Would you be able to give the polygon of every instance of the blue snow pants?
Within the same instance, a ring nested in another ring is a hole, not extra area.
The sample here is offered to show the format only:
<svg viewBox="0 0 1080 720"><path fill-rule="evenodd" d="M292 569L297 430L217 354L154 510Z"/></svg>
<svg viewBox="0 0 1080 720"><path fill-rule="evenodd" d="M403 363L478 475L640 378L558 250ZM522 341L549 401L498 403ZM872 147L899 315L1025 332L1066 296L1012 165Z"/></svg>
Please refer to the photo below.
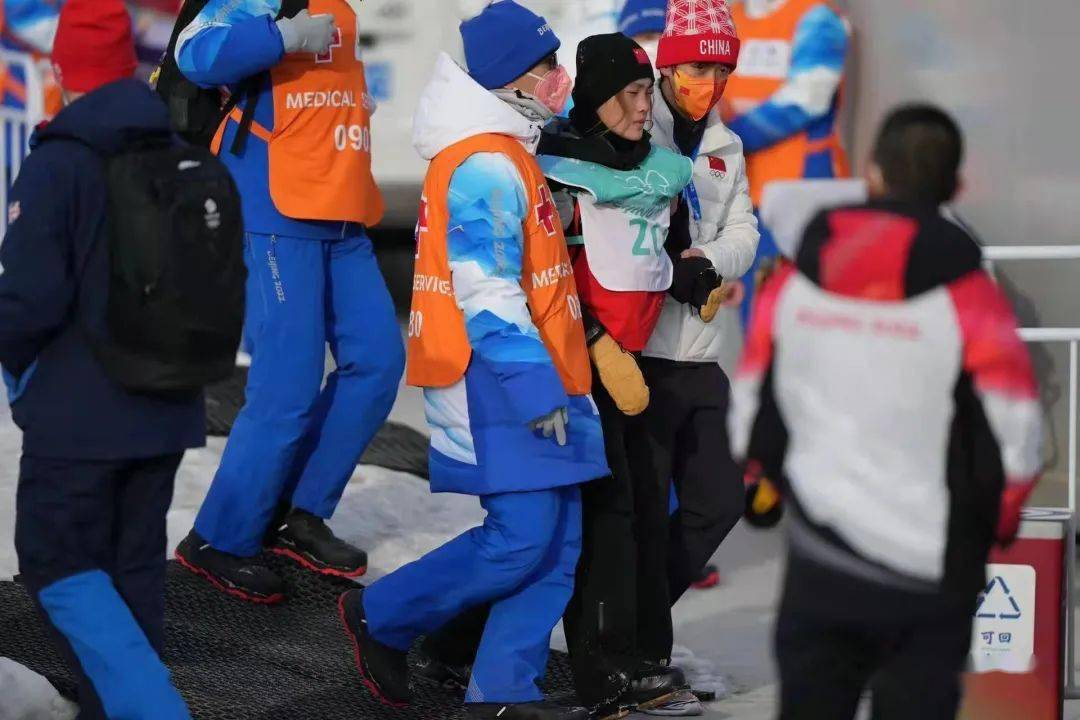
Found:
<svg viewBox="0 0 1080 720"><path fill-rule="evenodd" d="M343 240L325 241L248 233L245 240L245 257L248 270L246 328L252 355L245 404L234 425L218 471L194 524L196 531L216 549L244 557L261 552L262 538L280 502L326 519L332 515L360 457L391 411L404 367L404 349L393 303L375 258L370 238L361 230ZM327 342L337 367L323 383Z"/></svg>
<svg viewBox="0 0 1080 720"><path fill-rule="evenodd" d="M98 461L39 458L23 454L16 500L15 542L22 580L50 627L54 641L77 676L81 720L124 718L152 720L190 720L188 709L170 681L170 674L159 657L164 642L166 515L172 499L174 479L183 454L145 459Z"/></svg>
<svg viewBox="0 0 1080 720"><path fill-rule="evenodd" d="M548 656L551 632L563 614L573 590L576 567L581 549L581 503L578 485L547 490L482 496L479 500L488 514L483 524L370 585L363 595L369 630L377 641L405 651L418 636L434 631L473 606L491 602L492 608L477 652L465 701L469 703L522 703L543 699L536 682L544 676Z"/></svg>

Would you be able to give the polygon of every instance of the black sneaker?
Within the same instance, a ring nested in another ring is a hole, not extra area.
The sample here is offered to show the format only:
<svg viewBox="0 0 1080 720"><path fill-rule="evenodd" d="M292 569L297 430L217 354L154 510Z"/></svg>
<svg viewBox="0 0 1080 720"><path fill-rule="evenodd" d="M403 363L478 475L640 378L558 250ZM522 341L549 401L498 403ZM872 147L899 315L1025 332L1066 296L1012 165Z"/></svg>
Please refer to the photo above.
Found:
<svg viewBox="0 0 1080 720"><path fill-rule="evenodd" d="M216 550L192 530L176 549L175 557L183 567L204 578L221 591L249 602L264 604L274 604L282 601L286 595L283 581L270 569L258 563L257 558L245 558Z"/></svg>
<svg viewBox="0 0 1080 720"><path fill-rule="evenodd" d="M671 699L680 691L688 687L683 672L677 668L667 666L656 663L644 662L635 671L624 699L628 703L636 705L639 710L647 710L662 704Z"/></svg>
<svg viewBox="0 0 1080 720"><path fill-rule="evenodd" d="M415 669L416 677L422 680L437 685L448 692L462 693L467 690L471 674L471 667L467 665L453 665L440 661L428 653L422 647L417 651Z"/></svg>
<svg viewBox="0 0 1080 720"><path fill-rule="evenodd" d="M279 527L269 550L275 554L289 558L310 570L320 574L354 579L366 573L368 560L365 552L336 537L321 518L299 509L292 509Z"/></svg>
<svg viewBox="0 0 1080 720"><path fill-rule="evenodd" d="M356 665L363 683L373 695L383 703L396 708L406 707L411 699L408 678L407 654L374 640L368 632L362 601L363 589L353 589L341 594L338 603L340 616L353 645Z"/></svg>
<svg viewBox="0 0 1080 720"><path fill-rule="evenodd" d="M585 708L564 706L548 701L513 704L485 703L465 704L465 716L472 720L588 720L590 713Z"/></svg>

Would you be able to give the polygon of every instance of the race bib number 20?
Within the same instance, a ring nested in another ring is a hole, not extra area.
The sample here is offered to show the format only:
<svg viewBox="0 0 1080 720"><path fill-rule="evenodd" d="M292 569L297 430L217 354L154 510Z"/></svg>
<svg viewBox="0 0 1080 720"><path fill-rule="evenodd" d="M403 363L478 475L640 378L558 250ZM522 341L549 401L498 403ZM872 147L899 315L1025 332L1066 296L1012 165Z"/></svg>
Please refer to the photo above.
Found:
<svg viewBox="0 0 1080 720"><path fill-rule="evenodd" d="M660 256L663 251L663 247L666 240L666 228L643 219L635 219L630 221L630 227L637 230L637 236L631 253L635 256Z"/></svg>

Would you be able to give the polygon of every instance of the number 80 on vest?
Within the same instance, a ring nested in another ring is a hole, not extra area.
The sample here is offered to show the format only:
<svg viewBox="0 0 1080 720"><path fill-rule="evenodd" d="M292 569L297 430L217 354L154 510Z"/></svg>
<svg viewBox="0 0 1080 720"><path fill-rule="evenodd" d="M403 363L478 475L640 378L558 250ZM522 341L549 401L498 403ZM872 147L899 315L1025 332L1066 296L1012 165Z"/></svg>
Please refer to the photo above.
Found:
<svg viewBox="0 0 1080 720"><path fill-rule="evenodd" d="M408 327L408 338L419 338L421 334L423 326L423 313L418 311L410 311Z"/></svg>

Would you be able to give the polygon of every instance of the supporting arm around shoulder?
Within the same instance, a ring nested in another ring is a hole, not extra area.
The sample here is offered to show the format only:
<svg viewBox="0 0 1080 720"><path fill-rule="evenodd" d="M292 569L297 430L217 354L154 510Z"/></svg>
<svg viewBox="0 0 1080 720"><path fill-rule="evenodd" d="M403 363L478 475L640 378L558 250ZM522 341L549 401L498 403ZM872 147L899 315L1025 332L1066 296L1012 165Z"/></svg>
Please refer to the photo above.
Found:
<svg viewBox="0 0 1080 720"><path fill-rule="evenodd" d="M524 186L516 168L504 155L482 152L466 160L456 171L450 183L448 249L456 299L465 316L467 333L476 361L483 362L497 377L519 421L528 424L568 405L569 400L560 377L533 321L522 285L524 250L524 222L527 210Z"/></svg>

